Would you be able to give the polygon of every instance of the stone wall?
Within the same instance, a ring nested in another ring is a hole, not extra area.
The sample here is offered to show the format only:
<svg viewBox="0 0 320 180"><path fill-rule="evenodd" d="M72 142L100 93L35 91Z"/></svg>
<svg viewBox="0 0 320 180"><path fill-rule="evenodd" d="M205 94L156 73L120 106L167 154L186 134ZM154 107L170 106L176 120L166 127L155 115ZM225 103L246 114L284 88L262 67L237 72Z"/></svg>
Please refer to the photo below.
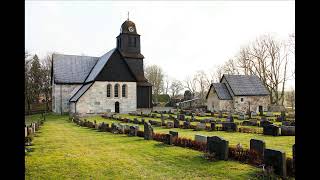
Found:
<svg viewBox="0 0 320 180"><path fill-rule="evenodd" d="M76 111L82 115L87 114L93 114L109 112L115 112L115 102L119 102L120 104L119 108L121 113L126 113L136 111L137 107L136 90L136 82L116 82L97 81L81 96L76 104ZM114 85L117 83L119 84L119 97L113 97L114 93ZM122 87L123 83L127 85L127 97L122 97ZM112 84L111 93L111 97L107 97L107 84Z"/></svg>
<svg viewBox="0 0 320 180"><path fill-rule="evenodd" d="M210 111L214 111L212 110L219 111L232 111L233 109L233 101L231 100L220 100L215 92L213 88L211 88L211 89L208 96L207 103L206 101L207 109Z"/></svg>
<svg viewBox="0 0 320 180"><path fill-rule="evenodd" d="M52 89L53 98L52 103L54 103L52 107L53 107L52 111L56 113L61 113L61 109L62 109L62 113L68 113L69 111L69 100L71 96L71 92L77 87L78 87L82 86L77 84L76 85L62 84L53 84Z"/></svg>
<svg viewBox="0 0 320 180"><path fill-rule="evenodd" d="M250 111L254 111L258 112L259 110L259 106L262 106L264 111L267 111L268 109L268 105L270 104L270 100L269 96L234 96L234 107L236 112L241 112L246 113L249 108L249 101L250 103ZM241 102L241 98L243 98L243 102Z"/></svg>

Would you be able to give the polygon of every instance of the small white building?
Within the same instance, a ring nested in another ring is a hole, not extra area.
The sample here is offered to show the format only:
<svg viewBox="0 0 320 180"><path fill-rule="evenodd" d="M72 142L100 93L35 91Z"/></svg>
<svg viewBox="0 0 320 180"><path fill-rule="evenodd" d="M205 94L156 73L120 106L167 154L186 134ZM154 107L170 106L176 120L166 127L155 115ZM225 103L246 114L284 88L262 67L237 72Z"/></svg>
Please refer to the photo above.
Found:
<svg viewBox="0 0 320 180"><path fill-rule="evenodd" d="M268 107L270 103L270 94L266 88L257 76L253 75L226 75L224 74L221 79L219 83L213 83L211 84L206 97L207 105L207 109L210 111L218 111L241 112L246 113L248 110L257 112L262 111L267 111Z"/></svg>

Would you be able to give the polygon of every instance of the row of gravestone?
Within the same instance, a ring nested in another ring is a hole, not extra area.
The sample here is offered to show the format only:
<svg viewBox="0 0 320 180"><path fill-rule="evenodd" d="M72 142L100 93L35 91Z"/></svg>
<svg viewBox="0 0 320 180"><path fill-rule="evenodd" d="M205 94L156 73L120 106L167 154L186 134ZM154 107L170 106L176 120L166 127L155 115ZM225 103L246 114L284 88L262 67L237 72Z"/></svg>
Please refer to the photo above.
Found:
<svg viewBox="0 0 320 180"><path fill-rule="evenodd" d="M251 139L250 142L250 151L252 151L256 152L261 159L263 159L264 164L266 168L269 167L273 167L274 169L274 173L281 176L286 177L287 171L286 169L287 165L287 161L285 152L277 150L270 149L266 149L266 146L264 141L263 140ZM228 148L229 142L217 136L209 137L197 134L196 136L195 134L195 140L196 142L207 143L207 148L209 153L214 153L216 158L220 160L227 160L228 158ZM295 145L292 146L293 156L293 168L295 168Z"/></svg>
<svg viewBox="0 0 320 180"><path fill-rule="evenodd" d="M45 120L45 115L42 114L42 119L38 119L37 122L32 122L29 126L25 125L25 145L29 146L30 144L31 146L31 139L30 137L34 135L40 128L40 126L42 126Z"/></svg>
<svg viewBox="0 0 320 180"><path fill-rule="evenodd" d="M263 126L263 133L264 135L281 136L295 136L295 126L279 126L272 124L267 125Z"/></svg>
<svg viewBox="0 0 320 180"><path fill-rule="evenodd" d="M250 150L255 151L263 157L264 163L266 167L271 166L274 168L274 172L279 175L285 177L286 175L286 157L284 152L271 149L265 149L265 142L261 140L251 139L250 142ZM209 137L200 135L195 135L195 141L205 143L207 143L207 149L209 153L213 153L216 159L221 160L228 160L228 154L229 142L220 137L216 136ZM128 136L137 136L137 133L140 127L136 126L131 126L112 123L111 127L110 132L117 133L121 133L119 132L125 133L125 130L129 127ZM97 129L101 131L108 131L109 124L101 123L98 124L87 121L78 120L74 120L78 125L83 126L89 127ZM144 126L144 139L148 140L152 140L154 134L153 129L151 124L145 121ZM166 136L165 143L171 145L174 143L176 138L178 138L178 132L170 131ZM295 161L295 144L293 147L293 165Z"/></svg>

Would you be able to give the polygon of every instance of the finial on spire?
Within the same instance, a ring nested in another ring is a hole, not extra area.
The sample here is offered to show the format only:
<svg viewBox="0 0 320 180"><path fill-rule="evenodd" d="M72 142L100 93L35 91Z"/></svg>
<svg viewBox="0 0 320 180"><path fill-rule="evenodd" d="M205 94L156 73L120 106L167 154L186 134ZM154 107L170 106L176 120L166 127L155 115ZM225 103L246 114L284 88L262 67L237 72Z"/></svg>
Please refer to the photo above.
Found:
<svg viewBox="0 0 320 180"><path fill-rule="evenodd" d="M129 22L129 10L128 13L128 19L127 19Z"/></svg>

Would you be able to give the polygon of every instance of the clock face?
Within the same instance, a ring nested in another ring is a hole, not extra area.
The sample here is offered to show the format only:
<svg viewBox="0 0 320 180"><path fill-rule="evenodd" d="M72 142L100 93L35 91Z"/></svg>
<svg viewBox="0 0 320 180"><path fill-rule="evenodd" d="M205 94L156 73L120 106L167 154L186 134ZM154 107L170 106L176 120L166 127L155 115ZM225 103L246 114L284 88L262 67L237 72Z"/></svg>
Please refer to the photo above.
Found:
<svg viewBox="0 0 320 180"><path fill-rule="evenodd" d="M132 32L134 31L134 28L131 26L129 26L128 29L131 33Z"/></svg>

